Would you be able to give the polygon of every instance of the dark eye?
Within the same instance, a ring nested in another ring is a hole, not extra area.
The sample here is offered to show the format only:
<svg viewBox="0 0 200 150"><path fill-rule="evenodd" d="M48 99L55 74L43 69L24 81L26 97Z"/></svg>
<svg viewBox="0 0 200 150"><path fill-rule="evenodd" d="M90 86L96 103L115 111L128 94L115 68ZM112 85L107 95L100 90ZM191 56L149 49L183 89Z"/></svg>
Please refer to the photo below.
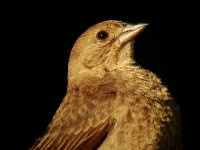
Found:
<svg viewBox="0 0 200 150"><path fill-rule="evenodd" d="M101 40L103 40L107 38L108 38L109 35L108 34L106 31L99 31L97 34L97 38Z"/></svg>

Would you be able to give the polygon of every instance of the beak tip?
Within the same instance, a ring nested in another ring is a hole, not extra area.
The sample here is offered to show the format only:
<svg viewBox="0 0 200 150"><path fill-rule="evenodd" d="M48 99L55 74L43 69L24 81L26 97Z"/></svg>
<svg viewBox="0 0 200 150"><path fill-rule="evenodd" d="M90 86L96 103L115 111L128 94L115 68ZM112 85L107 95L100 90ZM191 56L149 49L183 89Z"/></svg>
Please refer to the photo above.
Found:
<svg viewBox="0 0 200 150"><path fill-rule="evenodd" d="M149 23L140 23L135 25L127 24L126 26L123 30L121 36L120 34L119 38L122 44L126 43L133 40L149 25Z"/></svg>
<svg viewBox="0 0 200 150"><path fill-rule="evenodd" d="M143 23L143 25L145 28L151 24L148 23Z"/></svg>

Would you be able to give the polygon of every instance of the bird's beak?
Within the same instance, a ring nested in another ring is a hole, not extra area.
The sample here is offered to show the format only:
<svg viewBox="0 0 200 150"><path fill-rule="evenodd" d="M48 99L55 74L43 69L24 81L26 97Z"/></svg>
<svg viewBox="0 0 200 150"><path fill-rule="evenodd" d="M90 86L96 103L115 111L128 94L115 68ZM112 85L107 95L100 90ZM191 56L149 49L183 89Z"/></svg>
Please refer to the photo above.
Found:
<svg viewBox="0 0 200 150"><path fill-rule="evenodd" d="M147 24L144 23L135 25L127 24L118 38L120 42L121 45L124 45L131 41L133 41L145 28L148 24Z"/></svg>

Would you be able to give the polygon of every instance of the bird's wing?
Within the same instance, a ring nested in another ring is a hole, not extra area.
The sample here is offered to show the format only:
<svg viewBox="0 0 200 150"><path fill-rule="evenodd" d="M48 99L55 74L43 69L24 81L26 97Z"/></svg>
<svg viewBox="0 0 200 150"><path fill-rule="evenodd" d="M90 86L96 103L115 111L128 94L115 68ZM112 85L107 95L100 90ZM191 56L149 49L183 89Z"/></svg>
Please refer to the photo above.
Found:
<svg viewBox="0 0 200 150"><path fill-rule="evenodd" d="M90 150L98 148L99 144L100 146L102 142L103 142L112 126L109 121L105 121L107 122L103 122L96 127L92 127L90 128L86 131L81 131L79 134L75 135L74 134L72 138L69 138L69 141L64 142L69 144L64 146L64 149L75 150L75 149L82 150Z"/></svg>
<svg viewBox="0 0 200 150"><path fill-rule="evenodd" d="M116 94L114 92L110 92L102 93L103 89L97 89L98 91L94 96L92 89L86 88L83 95L79 94L77 96L76 92L69 92L66 99L64 99L56 113L46 132L42 137L38 139L32 147L31 150L41 150L52 149L61 150L59 149L66 150L91 150L98 147L103 141L106 137L108 133L114 125L114 122L110 115L108 111L111 106L111 102L116 98ZM108 88L107 84L105 87Z"/></svg>
<svg viewBox="0 0 200 150"><path fill-rule="evenodd" d="M92 150L98 148L101 144L103 142L112 126L111 122L109 120L105 120L107 121L103 122L97 126L95 127L91 127L87 130L83 130L76 134L70 133L72 134L64 133L58 133L60 132L54 133L48 133L43 137L40 139L38 139L31 149L36 150L55 150L53 149L60 150Z"/></svg>

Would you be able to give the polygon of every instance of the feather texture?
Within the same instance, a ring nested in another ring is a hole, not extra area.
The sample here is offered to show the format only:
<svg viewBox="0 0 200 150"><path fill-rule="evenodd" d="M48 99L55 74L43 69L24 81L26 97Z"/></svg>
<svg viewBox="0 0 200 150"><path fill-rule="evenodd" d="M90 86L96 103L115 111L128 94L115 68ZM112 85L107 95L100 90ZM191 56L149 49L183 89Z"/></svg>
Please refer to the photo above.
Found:
<svg viewBox="0 0 200 150"><path fill-rule="evenodd" d="M182 146L181 143L181 132L179 108L167 89L162 83L160 79L155 74L136 65L131 50L133 48L130 40L134 41L134 37L139 34L145 25L139 25L131 29L130 25L126 28L127 24L119 21L107 21L98 24L87 30L76 42L71 52L68 70L68 86L67 93L55 114L44 135L37 139L31 150L92 150L96 149L101 150L180 150ZM101 34L102 30L107 39L98 39L97 34Z"/></svg>

